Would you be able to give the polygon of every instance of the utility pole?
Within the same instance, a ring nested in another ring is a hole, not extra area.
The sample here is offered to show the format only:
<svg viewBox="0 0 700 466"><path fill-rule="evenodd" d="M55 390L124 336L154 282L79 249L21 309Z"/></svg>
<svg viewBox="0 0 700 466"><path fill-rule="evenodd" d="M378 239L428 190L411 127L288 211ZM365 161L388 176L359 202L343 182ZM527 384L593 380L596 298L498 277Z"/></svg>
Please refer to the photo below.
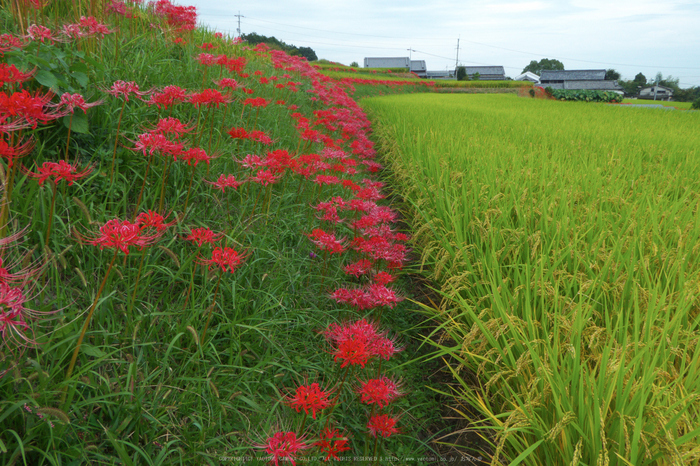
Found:
<svg viewBox="0 0 700 466"><path fill-rule="evenodd" d="M459 46L460 38L458 38L457 45L456 59L455 66L455 70L457 69L459 61Z"/></svg>
<svg viewBox="0 0 700 466"><path fill-rule="evenodd" d="M245 17L240 14L240 9L237 15L233 15L236 16L238 19L238 25L237 32L239 38L241 35L241 18L243 17Z"/></svg>

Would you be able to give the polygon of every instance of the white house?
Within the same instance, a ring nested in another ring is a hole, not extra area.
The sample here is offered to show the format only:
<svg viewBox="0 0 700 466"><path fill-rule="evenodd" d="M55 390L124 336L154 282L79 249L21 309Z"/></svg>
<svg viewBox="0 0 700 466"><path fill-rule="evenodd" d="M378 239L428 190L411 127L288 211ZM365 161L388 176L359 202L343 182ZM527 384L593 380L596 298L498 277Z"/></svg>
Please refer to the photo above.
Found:
<svg viewBox="0 0 700 466"><path fill-rule="evenodd" d="M527 81L535 83L540 83L540 77L536 74L529 71L526 72L521 74L513 78L513 80L518 81Z"/></svg>
<svg viewBox="0 0 700 466"><path fill-rule="evenodd" d="M660 100L670 100L673 94L673 89L664 86L657 85L648 87L641 90L638 97L639 99Z"/></svg>

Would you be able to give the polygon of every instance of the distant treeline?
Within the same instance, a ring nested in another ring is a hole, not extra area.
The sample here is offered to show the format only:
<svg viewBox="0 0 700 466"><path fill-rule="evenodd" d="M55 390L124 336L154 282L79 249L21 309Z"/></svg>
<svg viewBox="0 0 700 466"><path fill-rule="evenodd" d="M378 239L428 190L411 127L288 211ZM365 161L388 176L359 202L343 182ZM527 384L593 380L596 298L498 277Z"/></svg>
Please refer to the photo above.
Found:
<svg viewBox="0 0 700 466"><path fill-rule="evenodd" d="M318 58L314 50L309 47L297 47L281 41L274 37L269 37L262 35L253 32L253 33L241 35L242 39L248 42L248 43L256 45L260 43L264 43L272 48L281 50L292 56L299 56L304 57L309 61L316 61Z"/></svg>

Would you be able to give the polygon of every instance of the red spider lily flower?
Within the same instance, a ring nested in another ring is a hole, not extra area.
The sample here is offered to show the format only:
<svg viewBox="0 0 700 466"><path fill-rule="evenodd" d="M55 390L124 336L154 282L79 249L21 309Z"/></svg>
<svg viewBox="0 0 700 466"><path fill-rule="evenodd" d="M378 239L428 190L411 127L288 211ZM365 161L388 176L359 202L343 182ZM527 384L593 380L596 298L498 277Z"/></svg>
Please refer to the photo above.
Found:
<svg viewBox="0 0 700 466"><path fill-rule="evenodd" d="M58 163L52 162L44 162L41 167L39 167L37 173L25 170L22 170L30 177L37 178L40 186L42 186L45 181L51 178L53 183L56 184L63 179L67 181L69 186L72 185L75 180L85 177L93 171L93 166L86 166L83 170L79 171L77 166L72 165L61 159Z"/></svg>
<svg viewBox="0 0 700 466"><path fill-rule="evenodd" d="M25 120L35 130L39 122L45 123L52 120L65 116L66 112L56 111L46 113L43 108L54 106L49 103L54 95L51 91L41 94L39 90L33 95L25 90L8 95L4 92L0 92L0 122L13 117Z"/></svg>
<svg viewBox="0 0 700 466"><path fill-rule="evenodd" d="M214 82L216 85L223 88L236 89L240 86L239 85L235 79L229 78L224 78L222 79Z"/></svg>
<svg viewBox="0 0 700 466"><path fill-rule="evenodd" d="M259 170L256 175L249 178L249 182L250 181L261 184L261 185L266 186L273 184L279 181L280 177L275 175L269 170Z"/></svg>
<svg viewBox="0 0 700 466"><path fill-rule="evenodd" d="M336 239L335 235L328 233L321 229L314 229L311 234L306 235L322 250L328 251L332 254L345 252L346 248L342 243L345 238Z"/></svg>
<svg viewBox="0 0 700 466"><path fill-rule="evenodd" d="M187 41L186 41L182 38L181 37L177 37L173 42L176 44L185 45L187 44Z"/></svg>
<svg viewBox="0 0 700 466"><path fill-rule="evenodd" d="M187 241L191 241L201 247L205 243L209 244L213 244L221 238L224 235L220 233L215 233L211 230L207 228L203 227L200 227L192 229L190 235L185 238Z"/></svg>
<svg viewBox="0 0 700 466"><path fill-rule="evenodd" d="M95 246L99 246L101 250L105 248L114 249L119 249L127 255L129 254L129 246L136 246L141 249L156 242L162 235L160 232L152 235L143 234L141 225L127 221L122 221L118 219L111 219L100 228L100 234L95 237L88 237L76 232L80 242L89 244Z"/></svg>
<svg viewBox="0 0 700 466"><path fill-rule="evenodd" d="M220 189L223 193L228 188L233 188L235 191L243 183L236 180L234 175L226 175L222 174L215 183L204 179L205 183L209 184L213 186L217 189Z"/></svg>
<svg viewBox="0 0 700 466"><path fill-rule="evenodd" d="M248 168L257 168L265 166L265 162L260 156L253 154L247 154L242 160L238 161L243 167Z"/></svg>
<svg viewBox="0 0 700 466"><path fill-rule="evenodd" d="M29 26L26 37L34 41L38 40L41 42L47 41L51 44L57 41L61 41L49 28L34 24Z"/></svg>
<svg viewBox="0 0 700 466"><path fill-rule="evenodd" d="M326 454L325 461L329 461L332 459L339 460L338 453L350 450L349 441L345 435L340 433L337 429L332 429L326 426L321 433L318 441L313 444Z"/></svg>
<svg viewBox="0 0 700 466"><path fill-rule="evenodd" d="M363 319L352 323L345 323L341 325L332 323L323 333L328 342L334 346L333 354L336 362L342 360L341 368L347 365L359 365L363 367L372 357L379 357L387 360L395 353L402 351L402 348L396 348L394 340L386 337L386 332L380 332L375 324Z"/></svg>
<svg viewBox="0 0 700 466"><path fill-rule="evenodd" d="M265 443L261 445L256 445L260 448L264 448L267 454L272 456L271 464L279 466L279 460L291 462L293 466L296 466L295 458L298 453L311 447L307 444L293 432L277 432L271 437L269 437Z"/></svg>
<svg viewBox="0 0 700 466"><path fill-rule="evenodd" d="M248 132L243 128L239 128L233 127L227 133L231 138L236 139L248 139L250 136Z"/></svg>
<svg viewBox="0 0 700 466"><path fill-rule="evenodd" d="M204 66L211 66L215 64L216 62L216 58L214 55L206 53L200 53L196 58L199 63Z"/></svg>
<svg viewBox="0 0 700 466"><path fill-rule="evenodd" d="M12 269L19 265L19 263L24 261L24 259L12 261L14 263L4 264L2 258L0 258L0 283L17 286L24 286L32 279L43 271L45 264L33 263L21 269L17 272L11 272L7 269Z"/></svg>
<svg viewBox="0 0 700 466"><path fill-rule="evenodd" d="M212 50L218 48L218 47L211 43L202 43L202 45L197 47L203 50Z"/></svg>
<svg viewBox="0 0 700 466"><path fill-rule="evenodd" d="M338 288L329 296L337 302L343 304L347 304L359 310L366 310L375 307L375 303L367 292L361 289L356 289Z"/></svg>
<svg viewBox="0 0 700 466"><path fill-rule="evenodd" d="M5 283L0 282L0 333L5 346L9 346L13 344L19 347L24 346L28 343L33 343L33 339L26 334L30 329L26 321L26 316L31 312L24 307L26 300L23 290L19 288L12 287Z"/></svg>
<svg viewBox="0 0 700 466"><path fill-rule="evenodd" d="M366 274L370 271L373 265L372 262L366 259L362 259L346 266L344 268L345 273L349 275L353 275L356 277Z"/></svg>
<svg viewBox="0 0 700 466"><path fill-rule="evenodd" d="M172 155L175 160L176 160L183 150L182 144L173 142L167 139L163 134L150 132L139 135L138 142L135 142L135 147L130 150L140 150L145 157L147 152L150 155L157 151L167 155Z"/></svg>
<svg viewBox="0 0 700 466"><path fill-rule="evenodd" d="M259 142L265 145L269 145L273 143L273 140L266 134L262 131L258 130L254 130L249 133L248 138L255 141Z"/></svg>
<svg viewBox="0 0 700 466"><path fill-rule="evenodd" d="M182 134L191 132L195 127L186 127L179 119L171 117L166 118L161 118L156 125L156 127L150 132L158 134L168 135L173 134L178 140Z"/></svg>
<svg viewBox="0 0 700 466"><path fill-rule="evenodd" d="M387 306L392 308L399 302L403 300L403 298L397 296L394 290L388 288L381 284L376 283L368 285L368 293L375 306Z"/></svg>
<svg viewBox="0 0 700 466"><path fill-rule="evenodd" d="M79 24L65 24L62 28L62 32L65 37L69 39L79 39L85 37L87 37L87 33L82 31Z"/></svg>
<svg viewBox="0 0 700 466"><path fill-rule="evenodd" d="M199 93L194 93L189 96L188 99L197 108L201 105L208 106L215 106L218 108L220 104L226 104L231 102L230 98L222 94L218 90L212 89L206 89Z"/></svg>
<svg viewBox="0 0 700 466"><path fill-rule="evenodd" d="M143 212L139 213L134 222L142 228L153 228L160 232L164 231L169 227L177 223L177 219L174 220L168 223L165 223L167 216L165 218L160 214L149 209L148 212Z"/></svg>
<svg viewBox="0 0 700 466"><path fill-rule="evenodd" d="M399 352L403 351L404 347L397 347L394 339L382 335L372 341L370 348L371 353L375 356L381 358L385 360L389 360L395 354Z"/></svg>
<svg viewBox="0 0 700 466"><path fill-rule="evenodd" d="M335 361L343 360L341 368L349 365L359 365L362 367L374 356L371 350L371 346L373 342L382 337L374 324L363 319L354 323L345 323L341 325L333 323L325 330L324 335L329 342L335 346L333 353L335 357Z"/></svg>
<svg viewBox="0 0 700 466"><path fill-rule="evenodd" d="M179 154L180 158L185 161L191 166L192 164L196 167L199 162L205 162L208 166L211 160L216 157L208 155L204 149L198 148L191 148L185 151L184 151Z"/></svg>
<svg viewBox="0 0 700 466"><path fill-rule="evenodd" d="M314 182L320 186L327 185L332 185L340 183L340 181L337 176L327 175L317 175L313 181Z"/></svg>
<svg viewBox="0 0 700 466"><path fill-rule="evenodd" d="M249 105L252 107L265 107L271 102L261 97L257 97L259 98L246 98L244 102L244 107Z"/></svg>
<svg viewBox="0 0 700 466"><path fill-rule="evenodd" d="M22 40L22 38L14 36L11 34L7 33L0 35L0 56L4 56L4 52L9 51L13 49L20 49L26 46L28 44Z"/></svg>
<svg viewBox="0 0 700 466"><path fill-rule="evenodd" d="M237 252L234 248L226 247L225 248L217 247L212 252L212 258L208 260L203 260L202 262L210 267L217 265L224 271L229 271L230 273L234 273L236 269L240 267L248 255Z"/></svg>
<svg viewBox="0 0 700 466"><path fill-rule="evenodd" d="M392 435L400 432L396 426L398 419L385 414L383 415L376 415L371 417L367 425L370 435L377 438L377 435L384 437L389 437Z"/></svg>
<svg viewBox="0 0 700 466"><path fill-rule="evenodd" d="M50 106L62 107L70 113L74 113L76 107L86 112L88 108L100 105L105 101L100 100L90 103L85 102L83 96L79 94L64 93L61 97L59 104L51 104Z"/></svg>
<svg viewBox="0 0 700 466"><path fill-rule="evenodd" d="M14 146L9 145L4 139L0 139L0 157L8 160L8 167L13 167L14 161L31 153L34 148L34 143L33 139L30 139L21 144L17 144Z"/></svg>
<svg viewBox="0 0 700 466"><path fill-rule="evenodd" d="M106 7L106 11L109 13L113 13L129 18L133 18L133 9L128 7L124 1L112 0Z"/></svg>
<svg viewBox="0 0 700 466"><path fill-rule="evenodd" d="M28 72L24 73L19 70L15 65L8 65L5 63L0 63L0 88L5 84L23 83L33 77L36 71L36 68Z"/></svg>
<svg viewBox="0 0 700 466"><path fill-rule="evenodd" d="M382 272L376 273L372 279L375 283L383 285L386 285L395 281L396 277L384 271L380 271Z"/></svg>
<svg viewBox="0 0 700 466"><path fill-rule="evenodd" d="M309 385L300 385L296 390L294 394L285 397L284 402L294 408L298 414L302 408L307 415L311 409L313 419L316 419L316 411L320 411L329 407L333 404L329 398L332 393L328 391L323 391L320 387L318 383L315 382Z"/></svg>
<svg viewBox="0 0 700 466"><path fill-rule="evenodd" d="M135 82L131 81L127 82L122 80L119 80L114 82L110 89L101 89L105 92L115 97L123 97L125 101L129 102L129 96L133 94L138 98L144 100L141 98L149 94L153 91L140 91L138 86Z"/></svg>
<svg viewBox="0 0 700 466"><path fill-rule="evenodd" d="M247 64L247 61L245 57L239 57L235 58L231 58L227 61L226 66L228 70L232 73L238 73L241 78L245 77L242 72L245 68Z"/></svg>
<svg viewBox="0 0 700 466"><path fill-rule="evenodd" d="M81 16L79 23L80 27L88 29L85 33L84 32L85 36L93 36L98 35L104 37L105 35L113 33L114 31L109 29L107 25L98 22L95 18L91 16L89 17Z"/></svg>
<svg viewBox="0 0 700 466"><path fill-rule="evenodd" d="M188 98L185 90L178 86L173 85L164 87L161 92L154 92L146 103L149 105L155 105L159 108L163 107L168 108L174 104L183 102Z"/></svg>
<svg viewBox="0 0 700 466"><path fill-rule="evenodd" d="M365 382L360 380L360 386L356 391L361 397L361 402L367 405L376 404L381 408L385 407L394 400L404 394L399 389L400 384L384 376L376 379L371 379Z"/></svg>

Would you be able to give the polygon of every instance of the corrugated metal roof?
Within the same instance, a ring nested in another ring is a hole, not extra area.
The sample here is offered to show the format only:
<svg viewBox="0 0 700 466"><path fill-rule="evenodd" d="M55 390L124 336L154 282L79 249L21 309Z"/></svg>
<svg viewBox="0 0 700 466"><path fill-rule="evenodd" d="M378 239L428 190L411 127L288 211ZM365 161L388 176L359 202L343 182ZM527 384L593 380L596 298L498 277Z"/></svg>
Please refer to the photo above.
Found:
<svg viewBox="0 0 700 466"><path fill-rule="evenodd" d="M542 70L540 77L540 82L544 83L547 81L571 81L594 80L604 80L606 71L604 70Z"/></svg>
<svg viewBox="0 0 700 466"><path fill-rule="evenodd" d="M617 83L616 81L597 81L584 80L580 81L566 81L563 83L540 83L544 87L550 87L553 89L578 90L603 90L620 91L623 89Z"/></svg>
<svg viewBox="0 0 700 466"><path fill-rule="evenodd" d="M481 75L500 75L505 76L504 66L466 66L465 68L468 75L472 75L478 73Z"/></svg>

